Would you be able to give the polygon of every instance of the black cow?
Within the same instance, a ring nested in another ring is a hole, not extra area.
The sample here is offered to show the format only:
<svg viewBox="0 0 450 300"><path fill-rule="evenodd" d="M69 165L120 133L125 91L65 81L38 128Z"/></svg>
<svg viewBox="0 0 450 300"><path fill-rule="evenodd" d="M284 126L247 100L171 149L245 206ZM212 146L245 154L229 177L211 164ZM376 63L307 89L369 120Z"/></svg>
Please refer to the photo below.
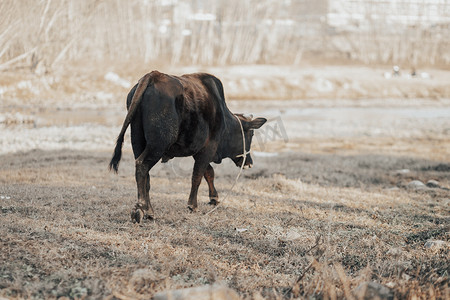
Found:
<svg viewBox="0 0 450 300"><path fill-rule="evenodd" d="M117 140L116 146L109 167L117 173L122 150L124 135L129 124L131 124L131 141L135 159L135 172L138 194L138 202L132 212L132 220L139 223L143 218L154 218L154 213L149 199L150 182L149 171L161 158L163 163L174 157L194 156L195 161L192 178L192 186L187 207L193 211L197 208L197 192L203 176L206 180L209 187L210 204L216 205L218 201L218 195L214 185L214 171L210 163L221 163L223 158L231 158L236 165L240 168L245 156L245 167L252 167L252 160L249 152L254 129L260 128L267 120L263 118L252 119L243 115L231 113L226 105L221 81L212 75L201 73L173 76L161 73L157 71L152 71L140 79L137 85L132 88L127 98L127 104L128 112ZM246 153L243 153L243 141L241 125L244 133Z"/></svg>

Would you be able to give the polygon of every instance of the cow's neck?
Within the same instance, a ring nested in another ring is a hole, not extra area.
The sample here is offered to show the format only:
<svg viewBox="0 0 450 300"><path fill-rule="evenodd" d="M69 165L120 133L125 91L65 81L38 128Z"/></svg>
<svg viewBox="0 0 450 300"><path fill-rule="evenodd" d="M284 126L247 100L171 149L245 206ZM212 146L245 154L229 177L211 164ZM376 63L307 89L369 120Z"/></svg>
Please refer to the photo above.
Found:
<svg viewBox="0 0 450 300"><path fill-rule="evenodd" d="M241 126L238 119L232 114L226 120L227 124L226 128L223 132L221 140L218 147L218 155L222 158L235 158L237 155L242 154L243 149L242 146L242 138L243 140Z"/></svg>

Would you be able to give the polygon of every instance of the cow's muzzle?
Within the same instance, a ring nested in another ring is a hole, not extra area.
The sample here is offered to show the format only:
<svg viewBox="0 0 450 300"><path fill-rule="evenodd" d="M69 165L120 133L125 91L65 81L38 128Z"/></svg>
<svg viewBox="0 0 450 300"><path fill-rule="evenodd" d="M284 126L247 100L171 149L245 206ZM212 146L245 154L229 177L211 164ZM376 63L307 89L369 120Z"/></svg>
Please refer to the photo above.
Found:
<svg viewBox="0 0 450 300"><path fill-rule="evenodd" d="M243 167L243 169L247 169L252 168L253 164L253 161L249 153L247 152L245 159L245 163ZM237 167L241 168L243 163L244 156L243 155L239 155L234 159L233 160L234 162Z"/></svg>

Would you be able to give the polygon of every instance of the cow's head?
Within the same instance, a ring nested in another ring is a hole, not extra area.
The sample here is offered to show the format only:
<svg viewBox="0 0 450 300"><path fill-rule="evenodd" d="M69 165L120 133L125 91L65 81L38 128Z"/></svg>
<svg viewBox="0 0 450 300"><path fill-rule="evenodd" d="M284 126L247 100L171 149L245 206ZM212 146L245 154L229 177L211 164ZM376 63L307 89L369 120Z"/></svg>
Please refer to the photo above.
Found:
<svg viewBox="0 0 450 300"><path fill-rule="evenodd" d="M259 128L268 120L264 118L255 118L254 120L252 115L235 114L241 123L244 135L245 145L245 149L246 153L242 153L243 151L242 142L243 140L242 135L242 131L239 125L238 132L234 131L233 138L232 138L234 149L237 154L231 158L237 167L241 167L245 155L246 159L245 160L244 168L252 168L253 162L250 154L250 150L252 139L254 134L254 130Z"/></svg>

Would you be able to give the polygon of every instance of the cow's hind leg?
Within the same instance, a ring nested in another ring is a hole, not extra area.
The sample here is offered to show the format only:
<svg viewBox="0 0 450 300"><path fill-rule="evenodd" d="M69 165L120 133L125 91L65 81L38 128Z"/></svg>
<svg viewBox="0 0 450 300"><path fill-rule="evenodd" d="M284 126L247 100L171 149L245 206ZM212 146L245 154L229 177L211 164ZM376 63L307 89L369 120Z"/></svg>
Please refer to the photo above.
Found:
<svg viewBox="0 0 450 300"><path fill-rule="evenodd" d="M208 184L209 191L209 195L210 201L208 204L212 205L216 205L219 203L219 199L217 191L215 188L214 183L214 171L213 167L209 164L206 169L204 176L204 177Z"/></svg>
<svg viewBox="0 0 450 300"><path fill-rule="evenodd" d="M150 179L149 172L152 167L158 162L161 157L160 153L154 153L152 150L150 145L147 145L144 150L141 154L136 160L135 165L135 174L137 186L138 194L138 201L134 209L131 213L131 218L133 222L140 223L142 219L148 218L152 219L154 218L154 214L152 206L151 206L149 193L150 189Z"/></svg>

